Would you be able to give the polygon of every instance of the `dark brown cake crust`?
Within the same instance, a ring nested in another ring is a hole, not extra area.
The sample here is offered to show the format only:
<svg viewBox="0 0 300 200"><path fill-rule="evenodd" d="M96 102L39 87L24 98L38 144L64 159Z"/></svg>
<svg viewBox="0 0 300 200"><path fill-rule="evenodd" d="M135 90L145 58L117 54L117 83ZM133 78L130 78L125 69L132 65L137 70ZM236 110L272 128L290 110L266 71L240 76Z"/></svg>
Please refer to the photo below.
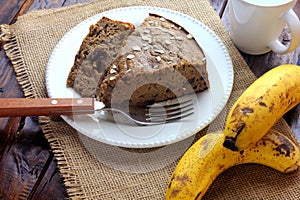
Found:
<svg viewBox="0 0 300 200"><path fill-rule="evenodd" d="M102 74L105 70L117 56L119 50L125 43L126 38L129 36L134 29L134 25L130 23L113 20L106 17L102 17L96 24L90 26L89 33L84 39L75 57L74 65L72 67L67 80L67 87L71 87L83 97L90 97L95 96L97 86L99 81Z"/></svg>

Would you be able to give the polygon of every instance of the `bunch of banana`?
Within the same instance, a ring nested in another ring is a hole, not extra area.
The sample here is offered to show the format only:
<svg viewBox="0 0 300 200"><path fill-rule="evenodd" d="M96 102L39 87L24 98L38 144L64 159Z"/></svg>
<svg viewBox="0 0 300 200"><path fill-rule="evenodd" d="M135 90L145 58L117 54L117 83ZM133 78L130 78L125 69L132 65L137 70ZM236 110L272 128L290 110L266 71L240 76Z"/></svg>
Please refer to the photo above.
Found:
<svg viewBox="0 0 300 200"><path fill-rule="evenodd" d="M232 150L237 151L246 148L249 144L254 143L264 136L277 121L288 111L300 102L300 66L294 65L281 65L269 71L256 80L252 85L250 85L234 104L227 117L224 132L226 136L224 146Z"/></svg>
<svg viewBox="0 0 300 200"><path fill-rule="evenodd" d="M202 198L212 183L220 173L235 165L246 163L256 163L271 167L285 173L291 172L297 169L300 161L300 155L299 148L290 139L278 132L271 130L267 134L256 143L252 145L240 152L230 150L224 147L223 144L225 136L222 132L208 134L202 137L194 144L190 147L180 160L173 173L169 181L166 193L166 199L170 200L173 199L186 199L184 200L192 199L194 200Z"/></svg>
<svg viewBox="0 0 300 200"><path fill-rule="evenodd" d="M211 184L220 173L235 165L246 163L256 163L268 166L285 173L291 172L297 169L300 164L300 152L299 147L288 138L280 133L270 129L284 114L300 102L300 66L292 65L283 65L275 68L266 73L258 79L250 86L246 90L235 103L230 111L225 124L224 132L208 134L201 138L187 150L177 165L169 182L166 194L166 199L201 199Z"/></svg>

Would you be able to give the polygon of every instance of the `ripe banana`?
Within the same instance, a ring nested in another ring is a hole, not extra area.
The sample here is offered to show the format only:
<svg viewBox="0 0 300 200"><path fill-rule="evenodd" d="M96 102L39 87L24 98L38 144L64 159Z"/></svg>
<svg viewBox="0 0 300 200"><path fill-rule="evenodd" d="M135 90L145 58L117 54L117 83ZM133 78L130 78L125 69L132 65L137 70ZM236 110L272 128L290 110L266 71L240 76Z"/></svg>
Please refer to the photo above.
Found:
<svg viewBox="0 0 300 200"><path fill-rule="evenodd" d="M232 107L226 120L224 132L226 138L224 142L224 146L234 151L239 151L245 149L250 144L256 142L266 134L270 129L284 114L295 106L300 102L300 66L294 65L281 65L269 71L256 80L252 85L250 85L238 99Z"/></svg>
<svg viewBox="0 0 300 200"><path fill-rule="evenodd" d="M271 129L263 138L253 145L246 148L240 152L233 151L223 146L225 136L222 132L207 134L201 138L189 148L180 160L173 173L169 181L166 191L166 200L193 199L201 199L212 183L218 175L227 169L235 165L247 163L258 163L275 169L285 173L291 172L297 169L300 163L300 154L298 146L285 136L278 132Z"/></svg>

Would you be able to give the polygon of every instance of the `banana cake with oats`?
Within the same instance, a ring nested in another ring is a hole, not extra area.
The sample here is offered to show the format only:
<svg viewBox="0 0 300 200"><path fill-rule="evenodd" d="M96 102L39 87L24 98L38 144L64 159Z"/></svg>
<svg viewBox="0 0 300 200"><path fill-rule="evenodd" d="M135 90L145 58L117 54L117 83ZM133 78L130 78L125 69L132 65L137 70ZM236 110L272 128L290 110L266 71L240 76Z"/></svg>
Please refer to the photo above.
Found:
<svg viewBox="0 0 300 200"><path fill-rule="evenodd" d="M191 34L188 33L185 29L173 22L165 18L155 14L149 14L149 16L123 40L122 45L118 46L113 57L109 53L104 59L94 52L102 52L105 48L97 46L87 57L93 57L95 61L90 67L91 61L82 68L98 68L98 64L102 66L97 72L98 74L89 75L89 78L96 76L97 78L94 92L91 96L95 96L107 106L132 105L142 106L147 104L171 99L196 92L200 92L209 88L208 74L206 68L206 61L204 53ZM78 80L82 86L82 90L89 86L90 82L81 83L83 80ZM73 79L77 79L75 73L73 73ZM107 63L107 57L111 57ZM86 70L81 68L77 73L81 70Z"/></svg>

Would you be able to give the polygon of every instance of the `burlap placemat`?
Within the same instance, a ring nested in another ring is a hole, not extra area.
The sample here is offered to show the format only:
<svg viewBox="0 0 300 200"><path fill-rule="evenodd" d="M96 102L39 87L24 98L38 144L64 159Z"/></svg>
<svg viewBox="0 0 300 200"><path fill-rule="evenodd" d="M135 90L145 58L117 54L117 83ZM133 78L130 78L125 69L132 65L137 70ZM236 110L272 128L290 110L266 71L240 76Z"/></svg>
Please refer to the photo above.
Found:
<svg viewBox="0 0 300 200"><path fill-rule="evenodd" d="M154 149L145 149L133 150L115 147L94 141L79 134L59 118L40 117L40 120L45 134L58 161L58 166L64 180L68 194L72 198L95 199L164 199L168 180L181 155L195 138L193 138L165 147ZM207 130L212 131L222 129L226 114L237 97L256 79L241 56L230 40L229 36L222 24L220 19L207 0L182 1L178 0L153 0L149 1L139 0L125 0L113 1L103 0L92 3L56 9L34 11L18 18L17 22L10 26L1 25L2 33L1 38L5 43L4 47L7 55L12 61L18 80L24 91L26 97L47 97L45 86L45 70L50 54L57 43L66 32L83 20L100 12L119 7L139 5L156 6L172 9L189 15L201 21L216 33L227 47L233 61L235 78L232 94L224 110L216 120L207 128L199 133L198 137L205 134ZM283 174L267 167L252 164L231 168L217 178L203 199L299 199L300 171L289 174ZM295 140L293 135L285 122L282 120L273 127L285 133Z"/></svg>

